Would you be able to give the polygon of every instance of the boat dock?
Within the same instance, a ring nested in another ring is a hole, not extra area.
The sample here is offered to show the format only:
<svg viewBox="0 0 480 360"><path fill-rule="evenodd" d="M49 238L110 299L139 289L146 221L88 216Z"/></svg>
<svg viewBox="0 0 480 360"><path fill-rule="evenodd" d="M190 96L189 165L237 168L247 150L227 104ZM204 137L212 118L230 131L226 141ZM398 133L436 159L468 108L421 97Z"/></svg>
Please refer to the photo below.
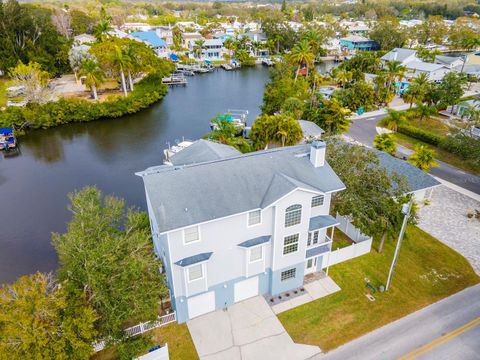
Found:
<svg viewBox="0 0 480 360"><path fill-rule="evenodd" d="M174 74L171 76L162 78L162 83L167 85L170 86L185 86L187 85L187 81L184 75L182 74Z"/></svg>

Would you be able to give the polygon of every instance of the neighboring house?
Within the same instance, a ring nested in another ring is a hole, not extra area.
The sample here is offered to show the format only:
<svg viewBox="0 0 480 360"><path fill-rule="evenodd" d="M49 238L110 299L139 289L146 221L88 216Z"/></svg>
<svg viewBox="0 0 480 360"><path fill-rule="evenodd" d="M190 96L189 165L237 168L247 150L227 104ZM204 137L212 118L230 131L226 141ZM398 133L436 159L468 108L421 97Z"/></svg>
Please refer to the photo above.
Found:
<svg viewBox="0 0 480 360"><path fill-rule="evenodd" d="M333 229L339 222L329 214L331 195L344 189L344 185L325 160L326 143L316 141L309 145L280 148L239 155L226 154L224 158L218 159L218 153L212 160L204 162L204 157L181 166L164 165L150 168L138 174L144 181L155 252L158 257L162 259L167 276L171 302L180 323L205 313L224 308L232 304L260 294L276 295L303 286L305 274L321 271L327 264L327 257L331 251ZM195 158L200 151L191 146L181 151L189 153Z"/></svg>
<svg viewBox="0 0 480 360"><path fill-rule="evenodd" d="M192 50L194 46L196 41L201 39L203 38L201 34L197 32L190 33L188 32L184 32L186 33L182 33L182 47L186 49Z"/></svg>
<svg viewBox="0 0 480 360"><path fill-rule="evenodd" d="M159 37L165 41L169 47L173 45L173 32L171 27L169 26L157 26L159 27L155 27L155 31Z"/></svg>
<svg viewBox="0 0 480 360"><path fill-rule="evenodd" d="M378 43L373 40L367 38L362 36L356 35L350 35L340 39L340 45L342 49L353 51L369 51L378 50L379 46Z"/></svg>
<svg viewBox="0 0 480 360"><path fill-rule="evenodd" d="M73 45L76 46L87 44L91 44L95 42L96 41L96 37L92 35L88 34L82 34L75 36L73 40Z"/></svg>
<svg viewBox="0 0 480 360"><path fill-rule="evenodd" d="M422 61L416 55L417 51L416 50L400 48L395 48L380 58L383 65L390 61L398 61L402 64L400 65L405 65L410 62L415 61Z"/></svg>
<svg viewBox="0 0 480 360"><path fill-rule="evenodd" d="M252 42L259 42L266 43L267 41L267 37L265 34L265 33L258 31L249 31L251 32L247 32L240 34L239 33L239 38L249 37L247 38Z"/></svg>
<svg viewBox="0 0 480 360"><path fill-rule="evenodd" d="M462 67L464 60L460 57L445 56L441 55L437 55L435 58L435 63L438 64L442 65L450 69L453 69L458 67Z"/></svg>
<svg viewBox="0 0 480 360"><path fill-rule="evenodd" d="M223 55L226 53L226 49L223 47L223 43L222 40L218 39L206 39L204 45L205 49L202 52L202 60L211 60L209 61L218 60L222 60L224 59Z"/></svg>
<svg viewBox="0 0 480 360"><path fill-rule="evenodd" d="M443 65L424 62L422 61L410 61L405 66L407 69L406 77L409 79L417 77L419 74L423 73L427 74L430 81L441 81L446 74L451 71L451 70Z"/></svg>
<svg viewBox="0 0 480 360"><path fill-rule="evenodd" d="M150 25L146 23L142 23L135 22L131 23L125 23L119 28L122 30L126 32L137 31L148 31L152 30L153 27Z"/></svg>
<svg viewBox="0 0 480 360"><path fill-rule="evenodd" d="M472 108L476 109L480 112L480 100L470 99L472 100L469 100L463 101L457 104L454 109L454 113L458 116L462 117L463 118L467 116L468 116L467 111Z"/></svg>
<svg viewBox="0 0 480 360"><path fill-rule="evenodd" d="M148 31L144 32L133 32L129 34L135 39L143 42L153 48L157 56L164 58L168 57L169 48L165 40L161 39L155 31Z"/></svg>

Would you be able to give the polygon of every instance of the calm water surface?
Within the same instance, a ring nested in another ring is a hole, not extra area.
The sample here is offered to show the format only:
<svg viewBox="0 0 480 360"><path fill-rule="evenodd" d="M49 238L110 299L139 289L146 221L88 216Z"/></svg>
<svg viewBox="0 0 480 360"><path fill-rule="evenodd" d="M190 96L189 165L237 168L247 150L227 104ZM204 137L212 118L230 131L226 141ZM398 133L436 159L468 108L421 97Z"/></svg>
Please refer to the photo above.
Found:
<svg viewBox="0 0 480 360"><path fill-rule="evenodd" d="M0 283L14 281L18 276L38 271L50 271L57 267L57 257L50 242L51 232L64 232L70 217L67 207L67 194L86 185L94 184L107 194L113 194L125 198L128 204L145 208L143 181L133 173L163 162L163 150L168 142L174 143L176 139L196 139L209 131L209 120L217 114L225 111L229 108L250 110L249 123L260 113L259 107L262 100L264 85L268 78L268 70L258 67L233 72L217 71L213 73L188 78L189 84L185 87L173 88L163 100L151 108L140 113L119 119L69 125L57 128L32 132L21 139L21 156L7 159L0 158L0 194L2 201L0 213Z"/></svg>
<svg viewBox="0 0 480 360"><path fill-rule="evenodd" d="M218 71L189 78L187 87L172 88L163 100L149 109L137 114L119 119L104 120L82 124L73 124L52 129L35 131L20 139L21 156L5 159L0 157L0 195L1 199L0 222L0 283L15 281L18 276L38 271L52 271L57 267L57 258L50 241L52 232L64 232L69 218L67 194L88 185L96 185L106 194L113 194L125 198L129 205L145 209L145 201L142 180L133 174L148 167L161 164L167 142L174 144L176 139L196 139L208 132L210 118L229 109L249 109L249 124L259 115L264 86L268 79L268 71L262 66L233 72ZM319 65L321 71L329 70L333 65L328 63Z"/></svg>

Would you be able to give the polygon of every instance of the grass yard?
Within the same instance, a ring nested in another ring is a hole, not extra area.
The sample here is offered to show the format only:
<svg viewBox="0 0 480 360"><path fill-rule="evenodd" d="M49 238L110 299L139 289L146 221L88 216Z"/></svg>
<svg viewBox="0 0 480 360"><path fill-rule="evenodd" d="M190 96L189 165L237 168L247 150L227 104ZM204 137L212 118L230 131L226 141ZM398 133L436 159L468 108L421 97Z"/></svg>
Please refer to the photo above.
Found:
<svg viewBox="0 0 480 360"><path fill-rule="evenodd" d="M388 293L375 293L376 301L372 302L366 298L367 290L363 279L367 277L375 287L385 283L393 255L395 243L391 238L386 241L382 255L377 253L375 242L370 254L330 267L330 275L342 290L329 296L280 314L279 318L284 326L295 342L320 346L322 350L328 351L371 331L474 284L478 283L480 279L465 258L415 226L410 226L402 246L391 286Z"/></svg>
<svg viewBox="0 0 480 360"><path fill-rule="evenodd" d="M186 324L171 323L165 326L155 329L150 332L144 334L150 334L155 345L161 345L168 344L169 350L170 360L194 360L198 358L190 333ZM91 357L91 360L110 360L117 359L114 348L110 348L100 352ZM149 349L145 349L146 354Z"/></svg>
<svg viewBox="0 0 480 360"><path fill-rule="evenodd" d="M351 245L353 242L347 235L337 228L335 228L332 245L332 250L340 249Z"/></svg>
<svg viewBox="0 0 480 360"><path fill-rule="evenodd" d="M397 143L406 147L410 149L414 150L415 145L420 144L425 145L435 150L437 155L436 158L439 160L452 165L458 168L469 172L476 175L480 175L480 169L476 166L472 165L464 160L460 157L445 150L411 137L407 135L396 132L394 135Z"/></svg>
<svg viewBox="0 0 480 360"><path fill-rule="evenodd" d="M0 107L2 107L6 106L7 102L7 94L6 90L7 86L6 87L7 80L5 79L0 79Z"/></svg>
<svg viewBox="0 0 480 360"><path fill-rule="evenodd" d="M434 118L430 118L421 120L418 118L409 119L408 124L426 131L442 136L446 136L451 130L449 126L443 123L439 120Z"/></svg>

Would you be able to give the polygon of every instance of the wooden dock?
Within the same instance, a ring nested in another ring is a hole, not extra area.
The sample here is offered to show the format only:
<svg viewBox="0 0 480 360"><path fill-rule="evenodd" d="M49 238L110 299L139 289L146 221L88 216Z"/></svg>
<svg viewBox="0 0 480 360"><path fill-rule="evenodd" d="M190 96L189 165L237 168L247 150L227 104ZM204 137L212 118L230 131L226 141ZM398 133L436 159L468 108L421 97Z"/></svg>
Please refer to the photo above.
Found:
<svg viewBox="0 0 480 360"><path fill-rule="evenodd" d="M187 81L184 75L173 75L171 76L162 78L162 83L165 84L169 86L185 86L187 85Z"/></svg>

